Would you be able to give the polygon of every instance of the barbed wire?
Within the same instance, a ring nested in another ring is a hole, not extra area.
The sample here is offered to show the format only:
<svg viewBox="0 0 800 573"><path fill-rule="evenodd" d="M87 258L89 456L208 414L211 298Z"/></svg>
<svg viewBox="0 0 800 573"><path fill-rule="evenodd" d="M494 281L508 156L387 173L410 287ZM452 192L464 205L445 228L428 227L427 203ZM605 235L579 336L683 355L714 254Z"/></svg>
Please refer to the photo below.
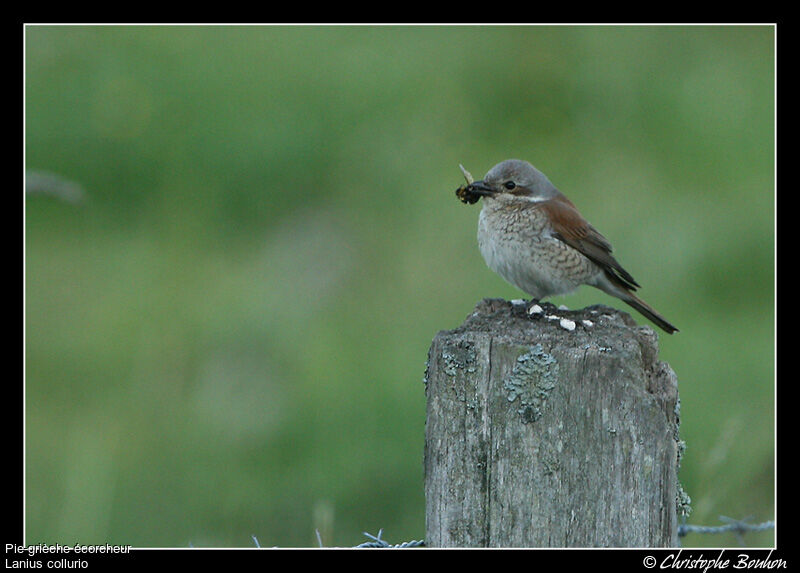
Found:
<svg viewBox="0 0 800 573"><path fill-rule="evenodd" d="M390 544L381 538L384 529L380 529L377 536L374 536L366 532L362 534L368 537L372 540L355 546L355 548L405 548L424 547L425 545L424 540L413 540L394 545Z"/></svg>
<svg viewBox="0 0 800 573"><path fill-rule="evenodd" d="M749 523L753 516L738 520L724 516L719 516L720 521L726 522L726 524L717 526L695 525L683 523L678 526L677 535L682 538L691 533L708 534L735 533L743 545L743 537L745 533L766 531L775 527L775 522L771 520L756 524ZM391 544L382 538L383 529L379 529L377 536L366 532L361 533L371 540L357 545L352 548L412 548L425 547L425 540L413 540L395 544ZM250 535L257 549L262 547L255 535ZM316 533L319 548L324 547L318 529Z"/></svg>
<svg viewBox="0 0 800 573"><path fill-rule="evenodd" d="M355 546L353 548L407 548L422 547L425 545L423 540L413 540L393 545L382 539L383 529L380 529L376 537L366 532L362 533L371 540ZM319 530L315 530L319 548L324 548ZM256 536L254 535L250 535L256 548L262 548Z"/></svg>
<svg viewBox="0 0 800 573"><path fill-rule="evenodd" d="M753 516L738 520L720 515L719 520L727 523L725 525L715 526L684 524L678 526L677 534L680 539L691 533L706 534L716 534L732 532L736 534L742 544L744 533L764 531L775 528L775 522L771 520L756 524L749 523ZM363 534L372 540L355 546L355 548L394 548L425 547L424 540L415 540L393 545L381 538L384 530L380 529L376 537L364 531Z"/></svg>
<svg viewBox="0 0 800 573"><path fill-rule="evenodd" d="M716 534L732 532L736 534L740 543L743 544L744 540L743 535L750 532L759 532L775 528L775 522L771 520L756 524L748 523L752 518L752 516L739 520L723 516L719 516L720 521L726 522L726 525L712 526L682 524L678 526L678 538L683 537L690 533L711 534Z"/></svg>

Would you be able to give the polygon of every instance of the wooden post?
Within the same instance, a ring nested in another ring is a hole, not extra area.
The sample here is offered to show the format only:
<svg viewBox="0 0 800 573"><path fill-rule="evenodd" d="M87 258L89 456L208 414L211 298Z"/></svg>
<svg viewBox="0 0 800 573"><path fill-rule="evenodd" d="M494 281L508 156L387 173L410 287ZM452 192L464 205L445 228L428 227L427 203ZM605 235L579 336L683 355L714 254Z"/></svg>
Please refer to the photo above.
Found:
<svg viewBox="0 0 800 573"><path fill-rule="evenodd" d="M637 325L628 314L600 305L577 311L562 311L547 303L538 318L527 317L524 306L497 299L484 299L458 329L437 333L430 348L426 376L427 413L425 454L426 546L434 547L677 547L677 506L681 492L676 475L680 453L677 378L667 363L657 362L657 336L651 328Z"/></svg>

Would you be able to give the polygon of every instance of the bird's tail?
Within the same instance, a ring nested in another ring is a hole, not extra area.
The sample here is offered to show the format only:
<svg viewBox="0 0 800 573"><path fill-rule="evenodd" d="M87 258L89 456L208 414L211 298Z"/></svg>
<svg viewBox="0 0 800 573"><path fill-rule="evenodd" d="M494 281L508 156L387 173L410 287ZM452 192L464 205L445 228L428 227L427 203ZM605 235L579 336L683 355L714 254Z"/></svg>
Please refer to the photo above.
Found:
<svg viewBox="0 0 800 573"><path fill-rule="evenodd" d="M656 311L632 292L635 287L623 281L615 274L607 271L601 280L595 284L596 287L611 295L616 297L625 302L654 323L666 332L671 334L679 330Z"/></svg>
<svg viewBox="0 0 800 573"><path fill-rule="evenodd" d="M662 316L654 309L631 292L626 292L625 295L618 297L622 300L635 309L644 316L650 320L666 332L671 334L679 330Z"/></svg>

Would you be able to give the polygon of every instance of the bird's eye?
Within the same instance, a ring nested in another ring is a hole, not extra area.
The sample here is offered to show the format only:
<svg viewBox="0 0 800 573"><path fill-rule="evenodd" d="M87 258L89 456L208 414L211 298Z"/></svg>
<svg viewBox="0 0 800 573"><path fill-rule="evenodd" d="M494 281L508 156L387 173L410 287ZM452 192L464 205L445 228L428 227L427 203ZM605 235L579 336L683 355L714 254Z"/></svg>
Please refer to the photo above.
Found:
<svg viewBox="0 0 800 573"><path fill-rule="evenodd" d="M516 186L516 184L512 181L508 181L504 183L504 187L509 190L513 190Z"/></svg>

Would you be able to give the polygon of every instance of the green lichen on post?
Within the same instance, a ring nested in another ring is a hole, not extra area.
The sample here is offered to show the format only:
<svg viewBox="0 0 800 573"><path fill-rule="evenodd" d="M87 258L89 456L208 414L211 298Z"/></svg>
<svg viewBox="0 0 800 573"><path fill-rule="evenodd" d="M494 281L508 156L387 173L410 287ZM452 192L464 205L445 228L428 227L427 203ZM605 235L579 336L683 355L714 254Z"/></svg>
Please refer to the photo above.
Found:
<svg viewBox="0 0 800 573"><path fill-rule="evenodd" d="M680 422L680 399L677 397L674 409L675 420L674 425L674 438L677 447L676 464L676 475L680 475L680 470L682 459L686 449L686 442L680 438L679 434ZM684 519L688 518L692 510L691 503L691 497L684 489L679 479L677 479L676 488L676 511L678 516Z"/></svg>
<svg viewBox="0 0 800 573"><path fill-rule="evenodd" d="M555 358L543 350L541 344L536 344L526 352L518 356L510 374L502 381L509 402L513 402L519 399L520 407L517 411L521 418L523 423L535 422L541 418L544 404L556 384L558 377L558 364Z"/></svg>
<svg viewBox="0 0 800 573"><path fill-rule="evenodd" d="M458 370L464 370L469 373L475 372L476 353L471 343L460 341L454 345L448 345L442 352L442 358L444 362L444 372L449 376L455 376Z"/></svg>

